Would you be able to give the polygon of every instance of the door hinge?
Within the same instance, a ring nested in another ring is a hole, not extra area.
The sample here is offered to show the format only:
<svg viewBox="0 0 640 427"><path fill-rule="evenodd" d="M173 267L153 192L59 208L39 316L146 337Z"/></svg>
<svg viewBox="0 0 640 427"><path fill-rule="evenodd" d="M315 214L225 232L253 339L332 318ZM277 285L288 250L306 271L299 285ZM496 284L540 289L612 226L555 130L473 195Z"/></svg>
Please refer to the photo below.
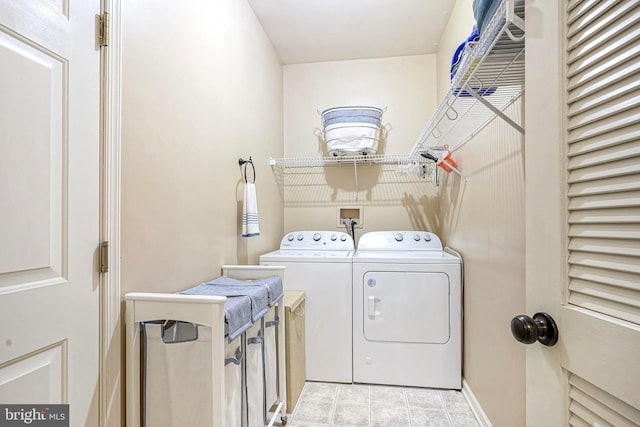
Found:
<svg viewBox="0 0 640 427"><path fill-rule="evenodd" d="M99 22L99 32L98 39L100 47L108 46L109 42L109 12L103 12L103 14L98 18Z"/></svg>
<svg viewBox="0 0 640 427"><path fill-rule="evenodd" d="M108 241L102 241L99 246L99 273L107 273L109 268L109 245Z"/></svg>

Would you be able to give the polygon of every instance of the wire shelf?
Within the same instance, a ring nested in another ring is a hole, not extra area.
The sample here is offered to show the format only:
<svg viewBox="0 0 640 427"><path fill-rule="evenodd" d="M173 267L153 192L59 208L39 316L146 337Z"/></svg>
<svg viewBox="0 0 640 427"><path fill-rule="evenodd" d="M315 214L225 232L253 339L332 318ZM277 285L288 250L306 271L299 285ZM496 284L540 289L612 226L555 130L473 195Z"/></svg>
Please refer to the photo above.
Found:
<svg viewBox="0 0 640 427"><path fill-rule="evenodd" d="M270 158L270 165L273 167L280 167L284 169L291 168L310 168L332 166L338 166L353 167L355 188L356 195L355 200L359 200L359 185L358 170L360 166L389 165L396 167L396 172L407 175L412 171L417 173L419 179L422 180L438 182L438 172L434 162L426 159L422 157L412 158L408 155L359 155L357 156L304 157L288 158Z"/></svg>
<svg viewBox="0 0 640 427"><path fill-rule="evenodd" d="M502 0L481 34L480 38L476 43L468 45L457 72L452 80L452 87L441 103L412 148L409 157L419 157L421 153L448 146L454 151L474 136L476 132L497 115L524 134L524 129L501 112L522 94L524 87L524 61L525 57L524 36L524 0Z"/></svg>
<svg viewBox="0 0 640 427"><path fill-rule="evenodd" d="M434 163L422 158L414 158L408 155L360 155L356 156L340 156L318 157L275 158L270 158L270 166L279 166L285 168L316 167L352 165L396 165L400 166L414 164L432 164Z"/></svg>

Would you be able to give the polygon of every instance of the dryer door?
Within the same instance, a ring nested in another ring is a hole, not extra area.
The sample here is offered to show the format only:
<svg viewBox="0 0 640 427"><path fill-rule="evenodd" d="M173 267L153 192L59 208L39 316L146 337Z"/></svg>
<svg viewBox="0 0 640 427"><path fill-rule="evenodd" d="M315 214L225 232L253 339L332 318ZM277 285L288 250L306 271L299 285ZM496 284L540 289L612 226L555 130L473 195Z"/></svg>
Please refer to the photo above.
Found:
<svg viewBox="0 0 640 427"><path fill-rule="evenodd" d="M363 332L366 339L372 341L444 344L450 339L449 277L445 274L436 272L389 272L371 271L365 273L363 283Z"/></svg>

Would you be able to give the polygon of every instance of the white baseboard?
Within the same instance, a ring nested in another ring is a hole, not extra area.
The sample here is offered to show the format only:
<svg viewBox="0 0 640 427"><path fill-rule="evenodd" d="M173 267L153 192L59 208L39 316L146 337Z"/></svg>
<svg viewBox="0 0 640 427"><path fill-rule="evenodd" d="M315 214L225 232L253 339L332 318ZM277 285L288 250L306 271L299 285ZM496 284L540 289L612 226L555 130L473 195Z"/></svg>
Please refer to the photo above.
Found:
<svg viewBox="0 0 640 427"><path fill-rule="evenodd" d="M473 394L468 383L463 379L462 393L469 405L472 411L479 423L481 427L493 427L492 423L480 405L480 404Z"/></svg>

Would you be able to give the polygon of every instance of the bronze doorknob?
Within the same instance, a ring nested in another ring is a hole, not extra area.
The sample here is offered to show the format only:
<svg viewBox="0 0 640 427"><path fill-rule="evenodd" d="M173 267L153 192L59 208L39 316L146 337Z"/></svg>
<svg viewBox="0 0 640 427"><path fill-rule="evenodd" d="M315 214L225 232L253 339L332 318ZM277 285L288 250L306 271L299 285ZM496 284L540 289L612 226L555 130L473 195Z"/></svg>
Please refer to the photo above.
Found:
<svg viewBox="0 0 640 427"><path fill-rule="evenodd" d="M525 344L533 344L537 339L542 345L551 346L555 345L558 339L558 329L556 324L552 317L546 313L543 312L534 314L533 318L525 315L518 315L511 320L511 331L513 336L516 340Z"/></svg>

